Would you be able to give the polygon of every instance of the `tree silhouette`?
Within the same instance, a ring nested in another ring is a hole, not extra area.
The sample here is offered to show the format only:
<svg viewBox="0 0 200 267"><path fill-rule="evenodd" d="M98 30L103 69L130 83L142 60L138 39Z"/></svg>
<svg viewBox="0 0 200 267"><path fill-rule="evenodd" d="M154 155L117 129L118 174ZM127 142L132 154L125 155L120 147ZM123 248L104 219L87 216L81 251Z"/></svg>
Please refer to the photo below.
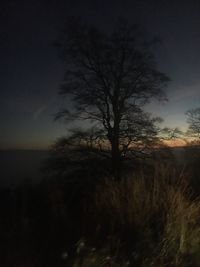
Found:
<svg viewBox="0 0 200 267"><path fill-rule="evenodd" d="M162 100L166 100L164 89L170 79L163 73L158 70L151 49L152 45L156 42L146 42L135 25L130 25L125 21L119 20L111 33L104 32L92 26L87 25L72 17L67 23L67 26L62 37L57 43L61 53L65 68L65 76L60 90L60 94L66 96L73 104L71 108L62 110L57 114L56 119L64 117L66 121L88 121L85 125L84 130L74 130L72 135L66 140L65 144L72 144L72 138L78 146L87 147L89 151L104 157L110 156L113 171L115 175L119 175L121 163L125 159L132 158L144 152L145 150L159 141L158 135L160 118L152 118L151 115L143 110L144 105L148 103L153 99Z"/></svg>
<svg viewBox="0 0 200 267"><path fill-rule="evenodd" d="M188 129L187 134L188 135L195 138L199 141L200 137L200 108L194 108L196 109L191 109L186 112L187 117L187 121L189 125Z"/></svg>

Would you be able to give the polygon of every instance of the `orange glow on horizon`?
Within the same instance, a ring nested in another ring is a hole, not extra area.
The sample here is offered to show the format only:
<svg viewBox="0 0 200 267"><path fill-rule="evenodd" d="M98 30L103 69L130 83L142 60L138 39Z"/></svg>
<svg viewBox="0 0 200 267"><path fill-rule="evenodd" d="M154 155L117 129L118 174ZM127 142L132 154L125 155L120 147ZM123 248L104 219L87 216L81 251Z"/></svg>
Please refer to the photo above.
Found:
<svg viewBox="0 0 200 267"><path fill-rule="evenodd" d="M165 144L170 147L182 147L187 145L191 140L181 139L177 139L173 140L168 140L164 141L164 145Z"/></svg>

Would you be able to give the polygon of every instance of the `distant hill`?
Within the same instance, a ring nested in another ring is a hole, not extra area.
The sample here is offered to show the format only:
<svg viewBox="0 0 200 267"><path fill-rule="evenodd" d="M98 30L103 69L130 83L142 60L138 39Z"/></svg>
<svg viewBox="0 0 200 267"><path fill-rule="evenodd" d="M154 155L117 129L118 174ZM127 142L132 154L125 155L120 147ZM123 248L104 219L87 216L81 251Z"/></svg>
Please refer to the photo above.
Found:
<svg viewBox="0 0 200 267"><path fill-rule="evenodd" d="M36 182L41 179L42 175L40 169L44 160L48 158L48 152L46 151L23 150L9 150L7 151L0 151L0 186L14 186L24 181L30 181Z"/></svg>

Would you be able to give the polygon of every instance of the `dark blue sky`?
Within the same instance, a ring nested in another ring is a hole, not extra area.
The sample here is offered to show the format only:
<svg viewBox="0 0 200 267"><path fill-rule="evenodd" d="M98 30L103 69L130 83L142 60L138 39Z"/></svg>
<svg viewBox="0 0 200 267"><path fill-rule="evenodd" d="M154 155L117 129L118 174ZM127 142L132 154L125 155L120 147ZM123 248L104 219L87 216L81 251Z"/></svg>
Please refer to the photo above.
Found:
<svg viewBox="0 0 200 267"><path fill-rule="evenodd" d="M152 103L148 108L152 113L161 116L165 119L165 125L172 126L179 126L183 131L186 127L186 118L184 114L187 109L200 106L200 0L175 1L163 0L112 1L104 0L94 1L34 0L27 1L13 0L8 0L0 2L0 21L1 25L0 38L0 143L0 149L15 148L46 148L58 137L66 133L66 126L58 122L53 122L53 115L64 104L57 94L59 85L63 76L63 66L57 55L57 51L51 45L56 38L64 23L66 16L71 15L77 15L90 22L104 28L111 27L117 17L122 16L126 18L131 22L136 22L142 25L151 35L159 35L163 41L161 46L156 52L160 69L168 74L172 80L167 90L169 102L165 104Z"/></svg>

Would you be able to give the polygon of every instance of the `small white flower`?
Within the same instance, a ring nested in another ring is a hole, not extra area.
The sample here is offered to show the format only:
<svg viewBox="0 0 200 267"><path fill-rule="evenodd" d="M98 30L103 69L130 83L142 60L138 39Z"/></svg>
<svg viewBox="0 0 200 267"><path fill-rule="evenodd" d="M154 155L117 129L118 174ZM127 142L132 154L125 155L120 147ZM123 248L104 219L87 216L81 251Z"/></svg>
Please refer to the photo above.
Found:
<svg viewBox="0 0 200 267"><path fill-rule="evenodd" d="M63 252L61 256L62 259L65 260L68 258L68 253L67 252Z"/></svg>
<svg viewBox="0 0 200 267"><path fill-rule="evenodd" d="M85 244L82 240L79 245L80 248L82 248L86 245Z"/></svg>
<svg viewBox="0 0 200 267"><path fill-rule="evenodd" d="M78 245L77 249L77 253L81 253L80 252L85 246L85 245L84 241L81 241Z"/></svg>

